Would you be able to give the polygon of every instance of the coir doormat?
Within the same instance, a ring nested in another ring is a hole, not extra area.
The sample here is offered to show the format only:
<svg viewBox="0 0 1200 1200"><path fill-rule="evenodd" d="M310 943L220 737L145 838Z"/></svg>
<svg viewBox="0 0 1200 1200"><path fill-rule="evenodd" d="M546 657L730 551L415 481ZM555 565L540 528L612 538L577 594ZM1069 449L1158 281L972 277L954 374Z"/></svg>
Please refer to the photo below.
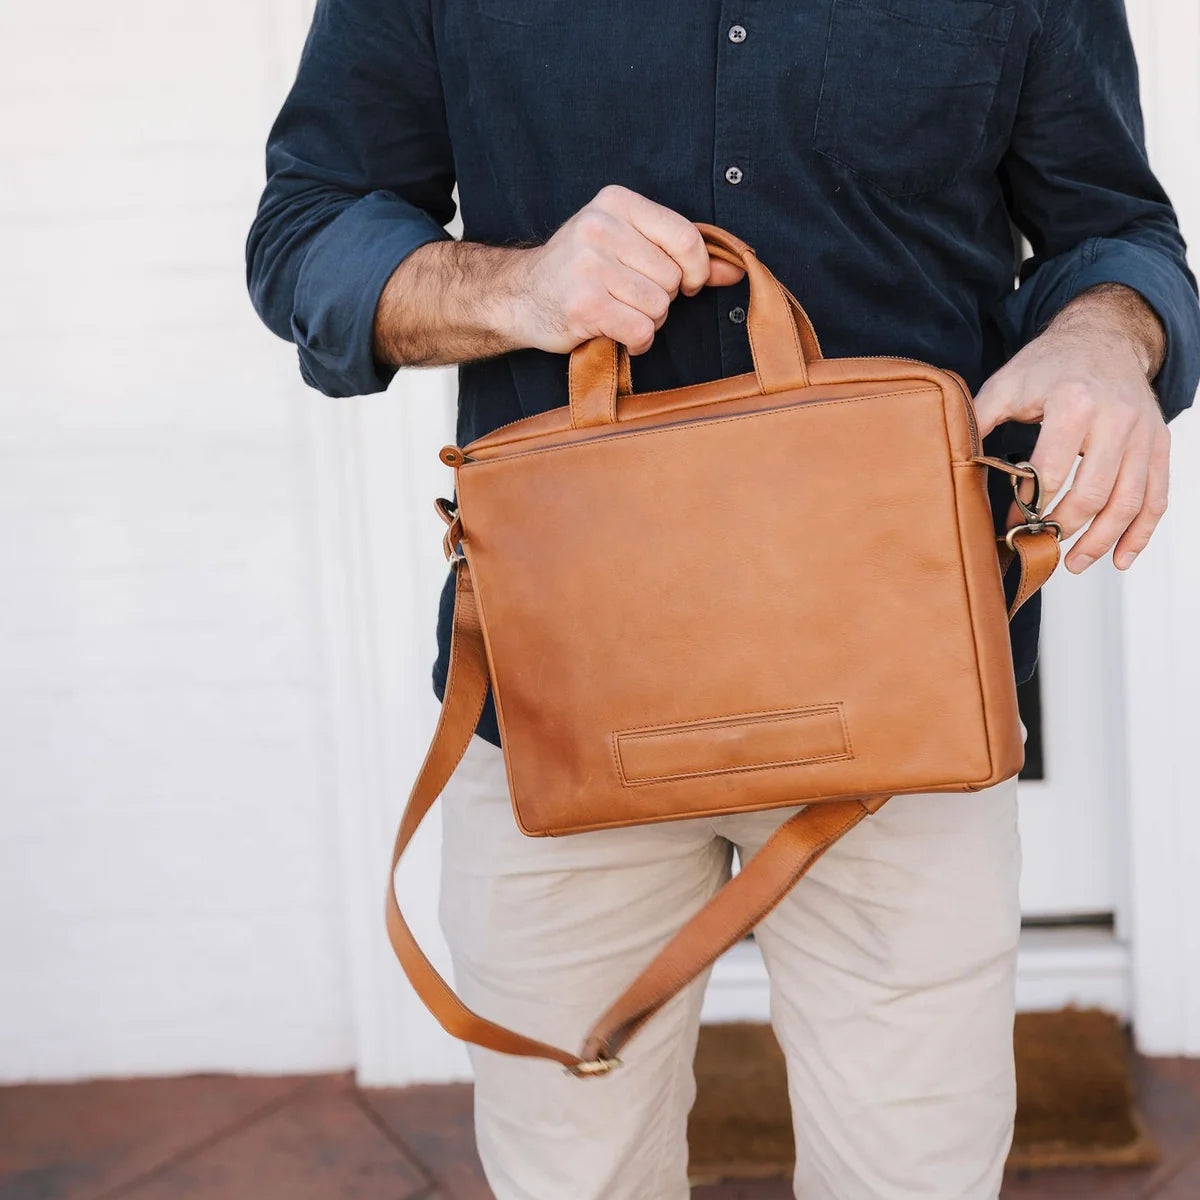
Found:
<svg viewBox="0 0 1200 1200"><path fill-rule="evenodd" d="M1018 1100L1015 1134L1008 1166L1017 1169L1071 1166L1134 1166L1157 1162L1157 1151L1135 1108L1127 1042L1116 1018L1098 1010L1065 1009L1057 1012L1018 1014L1015 1030ZM733 1179L788 1177L792 1172L794 1149L784 1061L769 1025L726 1024L702 1026L696 1060L697 1098L689 1120L690 1174L694 1185Z"/></svg>

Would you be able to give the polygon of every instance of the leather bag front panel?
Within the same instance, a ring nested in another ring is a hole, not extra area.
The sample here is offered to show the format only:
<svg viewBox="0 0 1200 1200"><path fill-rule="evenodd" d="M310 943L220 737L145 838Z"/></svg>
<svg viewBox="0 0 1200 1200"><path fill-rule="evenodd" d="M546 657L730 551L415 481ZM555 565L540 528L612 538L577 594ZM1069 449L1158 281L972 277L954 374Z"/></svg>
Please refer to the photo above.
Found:
<svg viewBox="0 0 1200 1200"><path fill-rule="evenodd" d="M463 539L478 593L516 815L526 833L557 833L878 793L974 789L1009 775L1021 759L1003 602L982 468L966 463L972 452L962 392L950 377L926 373L864 384L855 394L813 399L804 391L769 397L762 408L691 419L677 410L658 425L514 442L512 451L458 468Z"/></svg>

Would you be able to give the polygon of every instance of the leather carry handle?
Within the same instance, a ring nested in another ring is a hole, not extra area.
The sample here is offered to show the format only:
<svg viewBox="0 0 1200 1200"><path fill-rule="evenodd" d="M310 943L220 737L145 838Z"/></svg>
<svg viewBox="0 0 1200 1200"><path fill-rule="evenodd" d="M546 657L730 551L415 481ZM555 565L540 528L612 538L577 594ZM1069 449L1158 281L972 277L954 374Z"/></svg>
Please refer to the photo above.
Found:
<svg viewBox="0 0 1200 1200"><path fill-rule="evenodd" d="M395 840L386 896L386 919L390 942L416 992L446 1031L456 1038L503 1053L554 1060L578 1076L603 1074L619 1063L618 1055L625 1042L672 997L768 914L831 845L890 798L878 796L810 804L781 825L739 873L687 922L591 1028L578 1055L488 1021L464 1005L421 950L403 916L395 894L395 871L418 826L443 790L474 735L488 690L488 669L483 633L468 562L457 556L454 616L449 669L442 708L432 742L413 788ZM1051 522L1040 528L1017 527L997 541L1002 576L1015 561L1020 576L1008 619L1049 579L1059 561L1059 541ZM1032 478L1033 470L980 456L972 461Z"/></svg>
<svg viewBox="0 0 1200 1200"><path fill-rule="evenodd" d="M809 318L796 299L757 258L746 242L717 227L697 222L710 256L743 268L749 281L750 295L746 323L752 357L762 395L808 384L808 362L821 359L821 349ZM617 395L632 393L628 348L602 336L581 344L571 353L568 366L569 400L573 427L580 428L617 422Z"/></svg>
<svg viewBox="0 0 1200 1200"><path fill-rule="evenodd" d="M823 359L823 353L814 327L807 313L791 291L779 280L775 280L783 291L791 309L807 364ZM618 397L633 394L631 359L628 349L624 344L617 343L618 367ZM710 257L720 257L725 261L734 261L730 255L710 247ZM740 260L733 264L740 265Z"/></svg>

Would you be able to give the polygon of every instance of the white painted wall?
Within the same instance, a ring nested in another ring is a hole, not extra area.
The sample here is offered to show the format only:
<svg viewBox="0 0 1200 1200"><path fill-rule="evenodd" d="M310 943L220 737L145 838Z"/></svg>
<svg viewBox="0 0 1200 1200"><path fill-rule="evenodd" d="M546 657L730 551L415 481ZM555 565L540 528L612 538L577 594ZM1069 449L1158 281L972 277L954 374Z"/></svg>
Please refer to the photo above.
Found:
<svg viewBox="0 0 1200 1200"><path fill-rule="evenodd" d="M101 8L73 1L0 10L0 737L0 1080L213 1069L308 1070L355 1064L369 1083L460 1075L463 1065L405 986L382 936L380 887L391 831L436 711L427 685L440 530L427 505L444 477L432 454L448 435L449 383L444 372L407 376L385 397L347 403L322 400L299 385L291 349L264 333L244 296L240 245L261 184L261 144L298 56L309 0L212 0L207 5L115 0ZM1123 587L1129 740L1135 1012L1145 1048L1200 1053L1200 924L1200 819L1185 757L1200 710L1195 531L1200 523L1200 436L1188 417L1177 426L1175 501L1166 528ZM1196 0L1130 0L1142 56L1153 150L1196 244L1200 244L1200 95L1193 68L1200 40ZM416 925L441 958L434 916L436 824L404 877Z"/></svg>
<svg viewBox="0 0 1200 1200"><path fill-rule="evenodd" d="M0 7L0 786L0 1079L48 1078L220 1068L265 1071L343 1067L355 1057L345 958L327 677L324 660L308 411L290 348L268 336L251 310L242 281L242 241L260 189L263 139L297 57L304 7L263 0L210 0L205 5L119 0L68 3Z"/></svg>

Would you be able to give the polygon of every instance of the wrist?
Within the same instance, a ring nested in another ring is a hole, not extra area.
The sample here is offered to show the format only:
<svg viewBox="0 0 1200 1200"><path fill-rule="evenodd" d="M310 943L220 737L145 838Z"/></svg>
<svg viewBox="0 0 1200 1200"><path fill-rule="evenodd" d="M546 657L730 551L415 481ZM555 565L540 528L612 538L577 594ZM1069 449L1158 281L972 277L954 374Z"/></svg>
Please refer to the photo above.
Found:
<svg viewBox="0 0 1200 1200"><path fill-rule="evenodd" d="M1133 355L1146 378L1151 381L1161 368L1166 348L1165 332L1158 316L1140 294L1125 285L1110 283L1095 286L1082 293L1065 306L1046 328L1045 332L1076 337L1087 342L1090 350L1122 345Z"/></svg>
<svg viewBox="0 0 1200 1200"><path fill-rule="evenodd" d="M487 247L486 252L492 259L491 268L478 295L478 316L484 333L508 350L527 348L534 345L528 319L525 297L532 256L537 251L530 248Z"/></svg>
<svg viewBox="0 0 1200 1200"><path fill-rule="evenodd" d="M377 305L373 326L373 351L377 360L393 367L448 364L497 355L532 343L522 339L520 321L525 274L519 261L527 251L466 242L438 240L417 248L402 261L386 284Z"/></svg>

